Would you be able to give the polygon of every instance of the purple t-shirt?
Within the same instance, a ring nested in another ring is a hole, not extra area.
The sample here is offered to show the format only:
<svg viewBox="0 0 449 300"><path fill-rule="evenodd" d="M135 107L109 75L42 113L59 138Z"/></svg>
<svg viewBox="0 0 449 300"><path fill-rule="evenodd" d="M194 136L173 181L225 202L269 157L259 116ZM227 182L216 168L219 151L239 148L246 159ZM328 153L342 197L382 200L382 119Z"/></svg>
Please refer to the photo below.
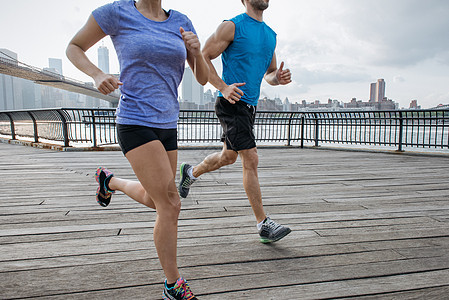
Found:
<svg viewBox="0 0 449 300"><path fill-rule="evenodd" d="M166 21L159 22L148 19L139 12L135 6L133 0L121 0L99 7L91 13L105 34L110 35L117 53L120 65L120 79L123 84L120 88L122 94L117 111L117 124L139 125L157 128L168 129L176 128L179 115L178 88L184 72L187 53L180 31L181 26L187 31L195 31L191 22L185 15L173 10L168 11L169 16Z"/></svg>

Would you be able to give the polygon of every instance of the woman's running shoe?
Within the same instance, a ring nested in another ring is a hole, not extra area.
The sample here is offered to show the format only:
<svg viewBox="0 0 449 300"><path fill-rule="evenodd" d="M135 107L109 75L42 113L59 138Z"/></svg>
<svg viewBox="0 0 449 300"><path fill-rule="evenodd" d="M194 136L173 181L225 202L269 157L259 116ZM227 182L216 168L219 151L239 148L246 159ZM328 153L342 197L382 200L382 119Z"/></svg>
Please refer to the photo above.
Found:
<svg viewBox="0 0 449 300"><path fill-rule="evenodd" d="M100 187L97 188L96 197L97 201L100 205L104 207L108 206L111 200L112 196L115 192L114 190L110 190L108 186L110 179L114 176L112 172L102 167L98 167L95 174L95 178Z"/></svg>
<svg viewBox="0 0 449 300"><path fill-rule="evenodd" d="M175 286L171 288L167 288L167 283L165 280L164 288L164 292L163 290L162 296L164 300L197 300L197 299L191 291L189 286L186 280L182 277L180 277L175 284Z"/></svg>

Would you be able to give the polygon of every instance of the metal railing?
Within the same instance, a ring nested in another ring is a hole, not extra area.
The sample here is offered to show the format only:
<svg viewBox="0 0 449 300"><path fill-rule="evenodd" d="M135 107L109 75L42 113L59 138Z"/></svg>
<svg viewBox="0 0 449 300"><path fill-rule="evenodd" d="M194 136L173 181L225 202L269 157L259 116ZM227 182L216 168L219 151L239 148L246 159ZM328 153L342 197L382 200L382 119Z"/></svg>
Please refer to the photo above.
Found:
<svg viewBox="0 0 449 300"><path fill-rule="evenodd" d="M397 147L397 151L402 151L406 147L449 149L449 110L395 110L397 111L331 112L310 112L304 113L304 117L302 134L304 134L302 141L314 141L315 147L322 143L338 143Z"/></svg>
<svg viewBox="0 0 449 300"><path fill-rule="evenodd" d="M317 146L324 143L381 146L389 146L401 151L408 147L449 149L449 110L408 110L386 111L336 111L276 112L261 111L257 113L255 124L255 133L258 144L277 144L292 145L297 144L302 147L306 144ZM12 139L30 139L35 142L49 141L57 142L66 147L76 146L95 147L117 143L114 109L85 109L61 108L59 109L50 109L11 111L0 111L0 135L8 136ZM178 139L181 144L191 144L219 143L221 136L221 127L213 111L181 110L178 125Z"/></svg>

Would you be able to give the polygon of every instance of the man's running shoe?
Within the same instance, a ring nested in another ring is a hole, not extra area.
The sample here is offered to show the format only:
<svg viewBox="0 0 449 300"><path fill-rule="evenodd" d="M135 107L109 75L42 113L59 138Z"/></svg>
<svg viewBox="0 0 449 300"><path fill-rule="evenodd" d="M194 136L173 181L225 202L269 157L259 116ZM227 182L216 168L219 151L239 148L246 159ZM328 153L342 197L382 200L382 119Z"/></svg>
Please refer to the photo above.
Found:
<svg viewBox="0 0 449 300"><path fill-rule="evenodd" d="M96 197L97 201L100 205L104 207L108 206L111 200L112 196L115 192L114 190L110 190L108 186L110 179L114 176L112 172L102 167L98 167L95 174L95 178L100 187L97 188Z"/></svg>
<svg viewBox="0 0 449 300"><path fill-rule="evenodd" d="M178 188L179 194L182 198L186 198L188 195L191 185L197 180L192 178L191 178L188 173L189 169L193 168L192 166L186 163L182 163L180 167L180 173L181 179Z"/></svg>
<svg viewBox="0 0 449 300"><path fill-rule="evenodd" d="M259 231L260 238L260 242L265 243L270 243L275 242L283 238L291 232L291 229L287 227L281 225L272 220L268 217L267 217L262 225L262 226Z"/></svg>
<svg viewBox="0 0 449 300"><path fill-rule="evenodd" d="M175 286L171 288L167 288L167 283L165 280L164 288L164 292L163 290L162 296L164 300L197 300L197 299L191 291L189 286L185 279L182 277L180 277L175 284Z"/></svg>

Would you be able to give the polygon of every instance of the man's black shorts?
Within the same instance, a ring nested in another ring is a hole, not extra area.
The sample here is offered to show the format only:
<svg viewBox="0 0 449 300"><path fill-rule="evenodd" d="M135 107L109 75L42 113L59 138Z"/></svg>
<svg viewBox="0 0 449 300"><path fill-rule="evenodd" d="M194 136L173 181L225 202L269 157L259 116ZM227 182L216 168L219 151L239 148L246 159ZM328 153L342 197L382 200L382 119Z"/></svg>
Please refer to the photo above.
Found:
<svg viewBox="0 0 449 300"><path fill-rule="evenodd" d="M134 149L147 143L155 140L159 140L163 145L166 151L172 151L178 149L177 140L177 129L161 129L148 127L144 126L134 125L129 125L117 124L117 129L118 141L124 155L125 154Z"/></svg>
<svg viewBox="0 0 449 300"><path fill-rule="evenodd" d="M251 149L256 147L254 131L254 126L256 110L256 107L248 104L242 101L239 101L232 105L229 101L222 97L218 97L215 106L215 111L223 130L222 141L227 143L227 149L237 151Z"/></svg>

